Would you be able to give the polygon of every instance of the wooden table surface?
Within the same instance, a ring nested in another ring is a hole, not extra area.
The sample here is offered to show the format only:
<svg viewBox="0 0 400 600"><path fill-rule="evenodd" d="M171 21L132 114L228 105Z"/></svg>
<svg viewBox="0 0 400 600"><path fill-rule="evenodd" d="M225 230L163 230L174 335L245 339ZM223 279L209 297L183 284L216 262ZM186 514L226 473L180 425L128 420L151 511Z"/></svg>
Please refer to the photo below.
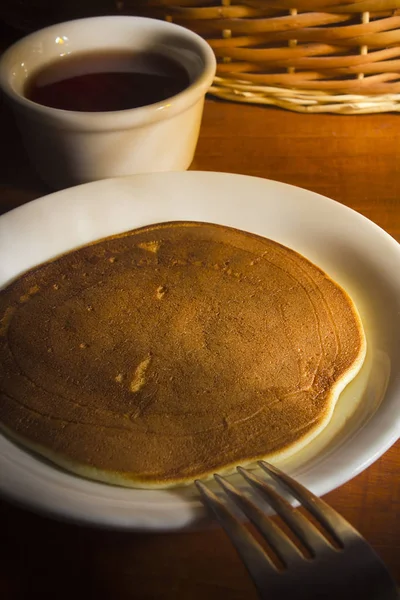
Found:
<svg viewBox="0 0 400 600"><path fill-rule="evenodd" d="M0 594L4 600L34 598L71 598L81 589L86 596L90 593L101 599L222 599L256 599L256 594L244 568L224 534L219 529L187 533L152 535L100 531L52 521L32 514L2 501L0 505ZM400 241L400 166L399 117L392 115L346 117L323 115L299 115L272 109L230 104L208 100L193 169L222 171L266 177L301 186L326 195L357 210L382 227ZM400 443L396 444L381 458L359 476L326 496L326 500L346 517L370 542L400 581ZM0 212L4 212L49 192L30 168L9 112L2 106L0 121L2 156L0 163Z"/></svg>

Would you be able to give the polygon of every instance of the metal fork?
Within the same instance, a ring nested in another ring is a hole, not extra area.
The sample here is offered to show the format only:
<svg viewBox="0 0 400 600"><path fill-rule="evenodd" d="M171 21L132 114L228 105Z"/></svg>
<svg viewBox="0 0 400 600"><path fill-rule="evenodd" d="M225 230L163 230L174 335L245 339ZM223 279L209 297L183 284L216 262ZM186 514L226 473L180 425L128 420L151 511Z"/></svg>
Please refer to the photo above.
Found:
<svg viewBox="0 0 400 600"><path fill-rule="evenodd" d="M329 537L324 536L313 523L278 494L271 486L254 474L240 467L238 471L244 478L273 509L296 537L306 551L302 551L263 511L223 477L216 475L214 477L226 493L249 519L273 551L282 568L278 568L268 553L219 497L198 479L195 483L204 502L225 530L236 548L257 588L260 598L269 600L290 598L297 600L313 599L334 600L397 600L399 597L395 583L384 564L364 538L341 516L328 505L286 474L262 460L259 466L286 491L290 493L317 521Z"/></svg>

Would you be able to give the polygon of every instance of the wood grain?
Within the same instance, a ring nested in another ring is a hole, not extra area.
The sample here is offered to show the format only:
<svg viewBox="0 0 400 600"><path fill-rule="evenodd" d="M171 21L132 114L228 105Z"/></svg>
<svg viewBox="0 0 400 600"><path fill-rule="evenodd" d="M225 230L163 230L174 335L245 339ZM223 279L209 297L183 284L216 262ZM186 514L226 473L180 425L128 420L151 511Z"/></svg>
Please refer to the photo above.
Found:
<svg viewBox="0 0 400 600"><path fill-rule="evenodd" d="M2 542L0 546L0 589L4 600L53 597L70 599L80 589L86 597L95 595L100 599L218 599L222 598L251 600L256 598L254 588L230 543L219 529L167 535L142 535L101 531L57 522L31 514L2 500L0 507ZM398 131L398 117L391 115L349 117L322 115L301 115L277 110L225 103L209 100L206 105L204 120L193 169L235 172L275 179L307 188L334 198L367 216L400 241L400 172ZM351 481L326 496L326 500L360 530L400 579L400 449L399 442L368 469ZM0 212L4 212L49 192L30 167L11 117L3 105L0 115L0 127L4 152L0 164Z"/></svg>

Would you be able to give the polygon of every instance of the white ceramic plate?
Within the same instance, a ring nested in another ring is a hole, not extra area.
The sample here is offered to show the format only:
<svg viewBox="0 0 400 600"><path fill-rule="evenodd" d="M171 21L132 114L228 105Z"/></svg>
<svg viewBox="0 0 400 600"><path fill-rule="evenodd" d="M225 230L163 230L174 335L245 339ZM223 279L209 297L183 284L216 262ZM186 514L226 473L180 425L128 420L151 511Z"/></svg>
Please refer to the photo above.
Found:
<svg viewBox="0 0 400 600"><path fill-rule="evenodd" d="M353 477L373 462L393 444L400 434L400 245L386 233L367 219L342 205L311 192L269 180L219 173L183 172L147 175L96 182L55 193L16 209L0 218L0 287L27 269L54 256L96 239L151 223L175 220L198 220L228 225L269 237L298 251L321 267L346 289L358 306L365 327L368 344L367 358L361 372L340 397L331 422L322 433L301 452L278 464L320 496ZM50 515L98 525L143 530L173 530L199 524L206 515L193 487L166 491L150 491L119 488L85 480L67 473L24 451L0 435L0 491L13 500Z"/></svg>

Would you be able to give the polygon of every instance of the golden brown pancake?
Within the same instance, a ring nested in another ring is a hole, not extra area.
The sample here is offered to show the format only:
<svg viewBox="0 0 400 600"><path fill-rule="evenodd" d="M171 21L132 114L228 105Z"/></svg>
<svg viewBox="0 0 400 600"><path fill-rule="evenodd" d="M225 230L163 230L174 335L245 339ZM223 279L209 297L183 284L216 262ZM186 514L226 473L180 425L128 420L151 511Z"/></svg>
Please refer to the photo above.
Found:
<svg viewBox="0 0 400 600"><path fill-rule="evenodd" d="M105 482L137 487L164 487L187 482L264 458L269 460L293 453L314 438L328 423L339 393L360 369L366 351L363 329L352 300L324 272L296 252L270 240L225 227L209 224L178 222L150 226L104 240L72 252L28 272L0 293L0 425L16 440L73 472Z"/></svg>

